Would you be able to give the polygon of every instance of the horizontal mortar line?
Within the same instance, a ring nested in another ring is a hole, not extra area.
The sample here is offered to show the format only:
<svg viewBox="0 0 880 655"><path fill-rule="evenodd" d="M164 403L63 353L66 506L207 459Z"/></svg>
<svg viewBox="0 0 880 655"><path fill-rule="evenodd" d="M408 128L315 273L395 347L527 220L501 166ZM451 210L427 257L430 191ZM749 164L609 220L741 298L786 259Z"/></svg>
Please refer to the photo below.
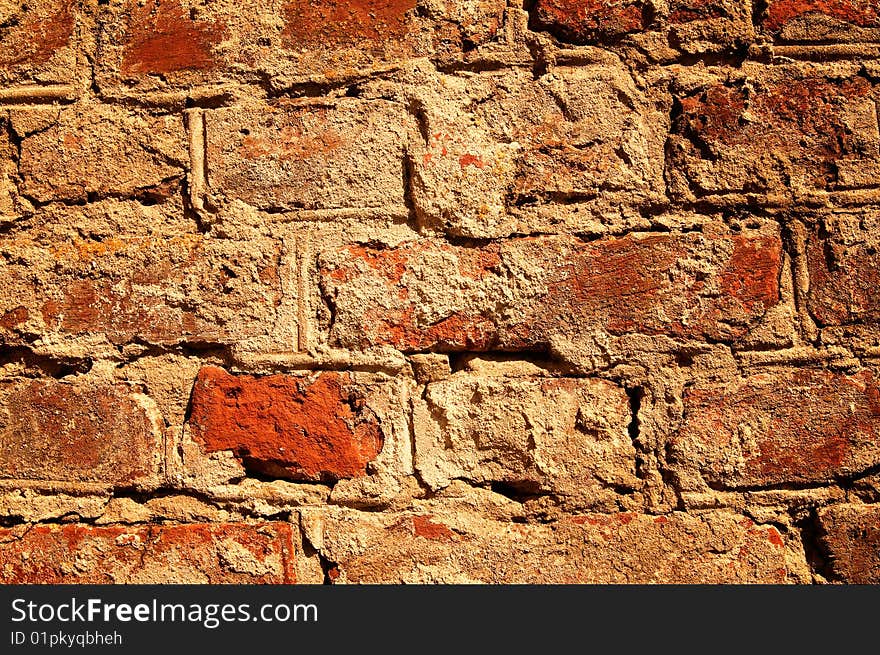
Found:
<svg viewBox="0 0 880 655"><path fill-rule="evenodd" d="M78 94L76 88L70 85L48 85L44 86L32 85L8 88L0 88L0 102L15 103L25 103L32 102L36 103L51 102L62 100L71 101L75 100Z"/></svg>
<svg viewBox="0 0 880 655"><path fill-rule="evenodd" d="M393 356L386 353L361 353L342 350L335 350L314 355L304 352L261 352L241 351L234 349L232 355L234 363L248 369L270 369L285 368L291 370L310 370L316 367L353 367L374 368L397 372L406 367L406 361L404 355Z"/></svg>
<svg viewBox="0 0 880 655"><path fill-rule="evenodd" d="M829 202L847 205L872 204L880 202L880 188L869 188L829 191L820 191L803 193L792 196L781 194L756 194L737 192L723 192L715 194L708 194L697 198L696 203L718 207L728 207L739 204L755 204L768 208L786 208L802 204L822 206Z"/></svg>
<svg viewBox="0 0 880 655"><path fill-rule="evenodd" d="M854 354L848 349L836 346L825 348L798 347L776 350L741 351L734 352L734 356L747 364L765 364L793 362L826 361L840 359L847 359L854 358Z"/></svg>
<svg viewBox="0 0 880 655"><path fill-rule="evenodd" d="M770 47L769 52L770 56L797 57L847 56L860 55L875 56L880 55L880 43L865 42L858 44L821 44L775 45Z"/></svg>
<svg viewBox="0 0 880 655"><path fill-rule="evenodd" d="M381 219L385 218L408 219L409 215L409 209L405 204L374 207L349 208L307 209L302 208L278 209L269 209L253 206L257 211L268 214L273 222L304 222L319 221L330 222L343 219Z"/></svg>

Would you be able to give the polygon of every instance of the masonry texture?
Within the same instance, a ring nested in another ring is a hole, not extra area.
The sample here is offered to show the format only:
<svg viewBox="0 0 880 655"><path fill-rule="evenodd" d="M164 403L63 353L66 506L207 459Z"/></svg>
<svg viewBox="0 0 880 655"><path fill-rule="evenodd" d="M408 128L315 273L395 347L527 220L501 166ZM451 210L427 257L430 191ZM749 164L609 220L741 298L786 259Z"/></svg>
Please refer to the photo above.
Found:
<svg viewBox="0 0 880 655"><path fill-rule="evenodd" d="M880 575L880 5L873 0L201 0L25 0L0 3L0 582L417 583L878 583Z"/></svg>

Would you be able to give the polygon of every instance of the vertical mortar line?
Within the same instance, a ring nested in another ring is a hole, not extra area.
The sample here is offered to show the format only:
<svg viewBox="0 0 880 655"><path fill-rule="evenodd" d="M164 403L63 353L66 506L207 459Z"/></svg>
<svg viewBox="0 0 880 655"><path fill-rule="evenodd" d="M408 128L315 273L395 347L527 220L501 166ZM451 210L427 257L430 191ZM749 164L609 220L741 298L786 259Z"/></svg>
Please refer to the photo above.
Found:
<svg viewBox="0 0 880 655"><path fill-rule="evenodd" d="M299 352L307 352L311 346L311 334L308 309L309 305L309 263L312 253L311 234L308 232L297 235L297 275L298 287L297 291L298 311L297 317L298 347Z"/></svg>
<svg viewBox="0 0 880 655"><path fill-rule="evenodd" d="M205 136L205 124L203 110L198 108L184 110L187 117L188 142L190 165L189 196L192 207L197 211L204 211L203 195L206 187Z"/></svg>

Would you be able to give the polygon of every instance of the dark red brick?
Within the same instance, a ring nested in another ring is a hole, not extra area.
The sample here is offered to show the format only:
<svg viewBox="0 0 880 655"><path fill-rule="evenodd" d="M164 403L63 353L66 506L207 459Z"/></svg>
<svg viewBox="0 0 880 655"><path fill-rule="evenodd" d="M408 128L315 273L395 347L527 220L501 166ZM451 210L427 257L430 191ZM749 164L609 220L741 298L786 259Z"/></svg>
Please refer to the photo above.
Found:
<svg viewBox="0 0 880 655"><path fill-rule="evenodd" d="M39 525L14 529L0 528L0 581L6 584L154 584L158 583L261 584L286 584L295 582L294 551L291 525L279 522L250 524L243 523L97 527L77 525Z"/></svg>
<svg viewBox="0 0 880 655"><path fill-rule="evenodd" d="M333 47L359 45L368 49L375 48L381 49L384 43L402 39L407 33L416 5L416 0L290 0L284 5L285 26L283 34L292 48L307 46L329 46Z"/></svg>
<svg viewBox="0 0 880 655"><path fill-rule="evenodd" d="M697 196L735 192L780 193L803 188L813 191L834 190L838 185L838 168L845 166L876 166L878 159L875 116L871 98L874 92L871 83L865 78L836 79L800 76L789 70L775 72L774 78L747 90L746 86L719 84L680 99L681 110L672 127L668 164L681 179L674 191L679 194L692 193ZM864 126L873 126L873 132L868 132Z"/></svg>
<svg viewBox="0 0 880 655"><path fill-rule="evenodd" d="M856 584L880 584L880 507L873 505L837 505L822 509L819 513L819 521L822 529L821 540L833 579L839 581Z"/></svg>
<svg viewBox="0 0 880 655"><path fill-rule="evenodd" d="M625 0L618 2L607 0L538 0L532 13L538 26L549 31L563 41L578 44L594 43L609 39L619 38L627 34L641 31L646 27L645 13L647 4L641 0Z"/></svg>
<svg viewBox="0 0 880 655"><path fill-rule="evenodd" d="M738 339L759 323L766 311L780 302L781 242L776 229L769 228L743 234L647 234L605 238L586 243L567 237L524 238L481 247L456 247L430 241L409 243L390 249L355 247L322 256L321 271L324 296L333 307L335 320L330 329L331 342L346 347L389 345L405 351L436 350L523 350L545 347L554 336L575 338L594 329L614 334L643 333L687 338Z"/></svg>
<svg viewBox="0 0 880 655"><path fill-rule="evenodd" d="M778 31L796 19L813 15L824 16L865 28L880 28L880 5L874 0L772 0L762 21L762 25L769 30Z"/></svg>
<svg viewBox="0 0 880 655"><path fill-rule="evenodd" d="M118 485L155 484L161 471L164 454L164 444L160 422L125 385L86 380L69 382L50 380L20 380L0 384L0 478L53 481L98 482Z"/></svg>
<svg viewBox="0 0 880 655"><path fill-rule="evenodd" d="M198 20L178 2L163 0L151 0L145 3L132 6L127 16L123 58L121 64L122 74L162 74L191 69L201 70L214 68L215 60L211 49L227 37L223 22Z"/></svg>
<svg viewBox="0 0 880 655"><path fill-rule="evenodd" d="M376 416L365 405L364 395L353 382L350 373L323 372L313 377L233 375L218 367L203 367L193 387L190 426L194 440L202 444L206 452L233 451L242 461L246 468L274 476L310 480L328 480L366 475L366 464L375 458L382 448L383 434Z"/></svg>
<svg viewBox="0 0 880 655"><path fill-rule="evenodd" d="M709 484L725 488L756 487L790 484L818 484L857 474L880 463L880 451L876 448L880 434L880 387L870 371L850 375L811 369L784 369L758 374L729 383L693 386L685 391L683 423L671 441L674 460L683 467L696 469Z"/></svg>

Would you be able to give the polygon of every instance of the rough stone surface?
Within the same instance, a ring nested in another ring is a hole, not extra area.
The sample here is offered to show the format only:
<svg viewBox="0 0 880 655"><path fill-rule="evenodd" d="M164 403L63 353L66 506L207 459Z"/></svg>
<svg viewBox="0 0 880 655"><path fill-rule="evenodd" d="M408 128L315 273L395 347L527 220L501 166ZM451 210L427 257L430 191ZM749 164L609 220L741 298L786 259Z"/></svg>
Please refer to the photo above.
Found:
<svg viewBox="0 0 880 655"><path fill-rule="evenodd" d="M295 581L294 552L291 526L283 523L230 523L186 525L122 526L95 527L74 525L44 525L27 530L0 528L0 579L5 583L49 584L68 583L91 584L202 584L287 584Z"/></svg>
<svg viewBox="0 0 880 655"><path fill-rule="evenodd" d="M416 468L421 478L434 487L447 486L452 478L465 479L480 484L494 484L524 494L555 493L580 499L587 503L609 499L608 488L637 488L641 482L636 478L636 452L628 432L631 417L629 401L624 389L603 380L486 378L459 374L447 380L429 384L422 402L414 413Z"/></svg>
<svg viewBox="0 0 880 655"><path fill-rule="evenodd" d="M377 516L347 512L330 512L321 522L321 553L337 565L339 583L533 583L538 582L603 584L628 582L645 583L728 583L740 581L779 583L798 581L803 574L803 564L788 559L790 547L774 526L756 525L746 517L729 512L710 512L696 517L681 513L660 517L623 513L571 515L553 526L513 524L489 519L463 510L453 513L437 514L427 511Z"/></svg>
<svg viewBox="0 0 880 655"><path fill-rule="evenodd" d="M336 107L300 105L284 103L241 110L225 109L206 112L207 161L211 188L216 194L239 199L261 209L325 209L355 207L377 207L404 204L404 180L400 161L407 141L406 116L400 107L387 103L363 103L351 102ZM360 163L368 159L375 159L368 170Z"/></svg>
<svg viewBox="0 0 880 655"><path fill-rule="evenodd" d="M21 192L41 203L56 200L83 201L90 197L122 196L163 197L174 193L184 175L186 144L181 116L158 115L100 105L61 109L56 120L32 132L28 128L29 118L24 111L13 115L12 125L22 140L19 166L22 178Z"/></svg>

